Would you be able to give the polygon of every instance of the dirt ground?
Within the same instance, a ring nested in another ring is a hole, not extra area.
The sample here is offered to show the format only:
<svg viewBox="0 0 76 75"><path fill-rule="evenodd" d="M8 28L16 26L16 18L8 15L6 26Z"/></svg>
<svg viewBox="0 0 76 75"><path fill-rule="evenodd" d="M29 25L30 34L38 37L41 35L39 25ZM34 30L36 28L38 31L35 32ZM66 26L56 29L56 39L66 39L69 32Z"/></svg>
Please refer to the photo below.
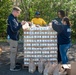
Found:
<svg viewBox="0 0 76 75"><path fill-rule="evenodd" d="M10 55L10 51L9 44L6 42L0 42L0 47L2 47L2 54L0 56L0 75L43 75L41 74L37 71L33 72L35 73L30 73L28 72L28 68L25 68L17 72L12 72L9 70L10 62L9 63L10 59L9 61ZM24 61L23 57L24 59L23 55L24 51L23 53L23 43L19 43L18 48L18 53L17 62L19 62L23 64L24 64L23 59Z"/></svg>
<svg viewBox="0 0 76 75"><path fill-rule="evenodd" d="M27 68L23 69L20 71L16 72L12 72L9 70L9 66L10 62L9 63L10 59L9 61L10 55L10 51L9 44L6 42L0 42L0 46L2 47L2 54L0 54L0 75L43 75L41 74L37 71L36 70L33 74L29 73ZM71 48L69 49L67 55L68 53L69 63L76 61L76 44L73 44ZM18 48L18 54L17 61L23 64L23 57L24 59L23 54L23 43L19 43Z"/></svg>

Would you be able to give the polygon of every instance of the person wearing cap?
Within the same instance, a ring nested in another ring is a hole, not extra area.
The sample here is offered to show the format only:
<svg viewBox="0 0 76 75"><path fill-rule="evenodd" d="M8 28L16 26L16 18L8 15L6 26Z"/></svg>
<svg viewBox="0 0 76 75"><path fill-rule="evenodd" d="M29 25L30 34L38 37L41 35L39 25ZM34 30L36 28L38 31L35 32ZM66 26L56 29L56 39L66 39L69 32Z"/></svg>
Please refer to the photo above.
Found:
<svg viewBox="0 0 76 75"><path fill-rule="evenodd" d="M21 26L25 24L25 23L23 20L20 24L17 19L17 18L20 14L21 10L19 7L14 7L11 14L8 16L7 25L7 34L10 39L9 38L10 50L10 71L19 71L20 69L21 68L17 68L16 65L16 58L18 46L19 34L19 30L23 27Z"/></svg>
<svg viewBox="0 0 76 75"><path fill-rule="evenodd" d="M32 19L31 22L36 25L45 26L46 26L46 22L41 18L40 17L40 12L37 11L35 14L35 18Z"/></svg>

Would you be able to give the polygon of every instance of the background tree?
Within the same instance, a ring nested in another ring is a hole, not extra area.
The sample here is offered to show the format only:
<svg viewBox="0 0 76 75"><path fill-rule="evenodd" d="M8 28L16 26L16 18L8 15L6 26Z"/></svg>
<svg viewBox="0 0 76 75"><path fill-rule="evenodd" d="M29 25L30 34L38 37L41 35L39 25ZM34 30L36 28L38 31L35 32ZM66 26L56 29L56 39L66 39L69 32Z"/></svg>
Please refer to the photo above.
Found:
<svg viewBox="0 0 76 75"><path fill-rule="evenodd" d="M72 38L75 38L76 34L76 17L75 19L76 15L76 0L1 0L0 5L0 26L1 24L0 29L0 36L4 36L2 35L6 36L3 34L6 34L6 21L7 17L10 12L10 9L11 11L13 4L15 6L19 6L22 10L21 14L19 18L20 22L22 20L31 21L32 17L33 18L36 11L40 11L41 16L47 23L47 24L53 20L51 19L55 19L53 18L57 17L57 11L61 9L63 9L66 13L66 15L70 18L70 22L71 21L73 26L72 27Z"/></svg>
<svg viewBox="0 0 76 75"><path fill-rule="evenodd" d="M1 38L6 37L6 28L7 24L6 23L7 17L9 14L11 10L12 6L12 2L9 0L1 0L0 3L0 37L3 37Z"/></svg>

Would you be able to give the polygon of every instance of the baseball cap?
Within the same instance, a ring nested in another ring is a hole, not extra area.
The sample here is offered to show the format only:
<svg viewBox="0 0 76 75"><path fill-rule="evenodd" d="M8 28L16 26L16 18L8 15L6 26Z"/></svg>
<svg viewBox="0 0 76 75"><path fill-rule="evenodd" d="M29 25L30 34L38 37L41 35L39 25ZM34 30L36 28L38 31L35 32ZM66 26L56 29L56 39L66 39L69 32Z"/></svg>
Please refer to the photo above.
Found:
<svg viewBox="0 0 76 75"><path fill-rule="evenodd" d="M40 12L37 11L35 14L36 15L40 15Z"/></svg>

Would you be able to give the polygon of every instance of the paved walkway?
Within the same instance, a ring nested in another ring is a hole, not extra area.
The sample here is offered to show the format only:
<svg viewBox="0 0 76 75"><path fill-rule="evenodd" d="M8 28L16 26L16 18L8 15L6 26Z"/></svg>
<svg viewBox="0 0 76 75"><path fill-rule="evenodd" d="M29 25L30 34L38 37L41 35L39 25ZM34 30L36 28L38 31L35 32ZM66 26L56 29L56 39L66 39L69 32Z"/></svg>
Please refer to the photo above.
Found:
<svg viewBox="0 0 76 75"><path fill-rule="evenodd" d="M0 47L1 45L3 50L2 53L0 56L0 75L43 75L41 74L37 71L36 70L33 74L28 72L28 68L22 69L21 71L15 72L11 72L9 69L9 63L10 65L9 61L10 55L9 57L10 51L9 52L10 47L9 49L9 44L5 42L6 43L1 43L0 41ZM68 52L69 61L71 62L76 61L76 45L73 45ZM21 43L19 43L18 50L18 62L19 62L23 64L23 44Z"/></svg>
<svg viewBox="0 0 76 75"><path fill-rule="evenodd" d="M0 75L43 75L41 74L37 71L33 72L35 73L30 73L28 72L28 68L22 69L21 71L15 72L11 72L9 69L10 64L9 66L10 62L9 64L9 56L10 58L9 53L10 55L9 48L10 50L9 45L8 43L0 43L0 47L1 45L3 50L1 55L0 56ZM22 48L23 44L21 43L19 43L18 50L18 57L17 61L23 64L23 46Z"/></svg>

